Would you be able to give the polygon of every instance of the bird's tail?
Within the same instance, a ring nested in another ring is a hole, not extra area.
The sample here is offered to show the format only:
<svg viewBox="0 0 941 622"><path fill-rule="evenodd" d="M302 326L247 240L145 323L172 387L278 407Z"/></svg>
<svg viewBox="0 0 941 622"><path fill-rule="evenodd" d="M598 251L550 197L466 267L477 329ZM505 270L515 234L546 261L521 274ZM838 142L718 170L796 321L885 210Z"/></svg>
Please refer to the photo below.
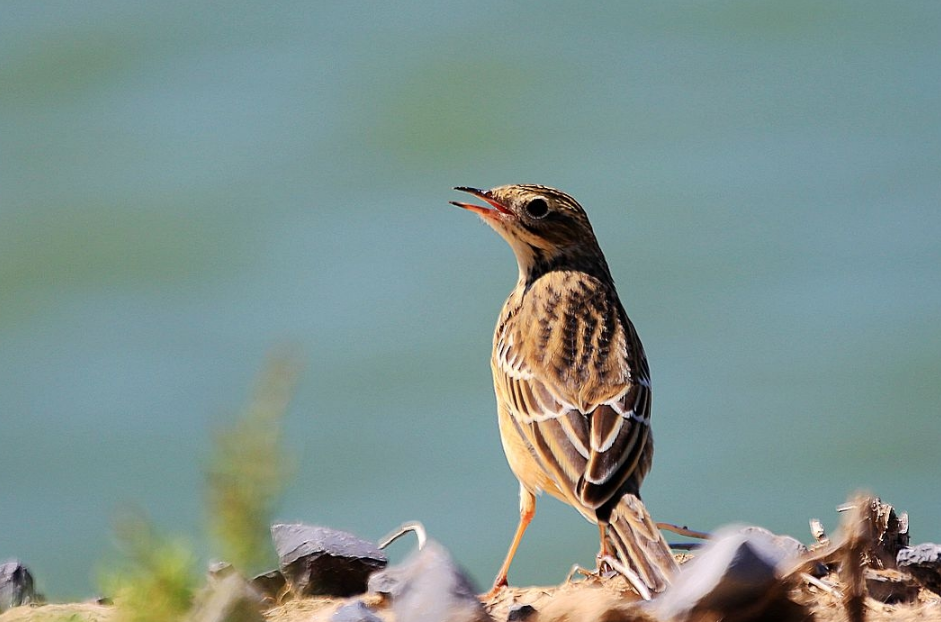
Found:
<svg viewBox="0 0 941 622"><path fill-rule="evenodd" d="M669 585L678 569L668 545L640 499L633 494L625 494L611 513L607 535L608 543L619 561L636 574L651 592L661 592Z"/></svg>

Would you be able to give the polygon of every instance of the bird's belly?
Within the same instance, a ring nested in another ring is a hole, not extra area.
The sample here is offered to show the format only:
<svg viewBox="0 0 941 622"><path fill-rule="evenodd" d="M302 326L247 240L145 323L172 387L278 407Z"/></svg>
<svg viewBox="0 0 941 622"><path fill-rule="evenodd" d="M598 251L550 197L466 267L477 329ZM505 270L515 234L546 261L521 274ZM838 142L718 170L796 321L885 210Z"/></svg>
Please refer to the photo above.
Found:
<svg viewBox="0 0 941 622"><path fill-rule="evenodd" d="M501 405L498 409L498 417L501 440L506 457L510 467L514 474L523 486L532 493L539 493L544 491L561 500L566 501L566 497L556 483L540 466L531 453L528 444L517 429L513 419L505 406Z"/></svg>

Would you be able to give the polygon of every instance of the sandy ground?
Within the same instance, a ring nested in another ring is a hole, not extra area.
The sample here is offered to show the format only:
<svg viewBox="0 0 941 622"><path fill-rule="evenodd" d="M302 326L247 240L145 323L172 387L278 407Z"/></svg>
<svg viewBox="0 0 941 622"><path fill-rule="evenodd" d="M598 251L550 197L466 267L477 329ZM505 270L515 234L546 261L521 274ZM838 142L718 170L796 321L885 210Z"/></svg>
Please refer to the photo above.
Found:
<svg viewBox="0 0 941 622"><path fill-rule="evenodd" d="M533 622L557 622L583 620L606 620L610 622L652 619L636 607L636 596L628 590L622 579L616 578L603 580L596 579L545 587L509 588L485 605L493 620L500 622L507 620L511 606L530 603L538 612L527 620ZM114 606L79 603L18 607L0 615L0 622L107 622L116 619ZM814 620L818 622L844 621L848 619L846 610L837 596L804 582L788 595L798 605L789 609L775 608L780 620ZM921 590L914 602L905 604L884 604L871 598L865 600L865 620L873 622L921 620L941 622L941 597L926 590ZM272 607L264 613L268 622L328 622L338 607L358 599L307 598ZM365 596L363 601L385 620L392 622L395 618L376 596ZM769 619L766 612L759 619Z"/></svg>

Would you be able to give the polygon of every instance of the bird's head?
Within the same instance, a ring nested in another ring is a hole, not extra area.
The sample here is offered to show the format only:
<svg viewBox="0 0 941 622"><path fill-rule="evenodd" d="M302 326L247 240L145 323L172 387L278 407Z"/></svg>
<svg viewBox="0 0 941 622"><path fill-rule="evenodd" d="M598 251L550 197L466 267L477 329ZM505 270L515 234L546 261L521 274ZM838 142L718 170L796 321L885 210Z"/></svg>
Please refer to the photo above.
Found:
<svg viewBox="0 0 941 622"><path fill-rule="evenodd" d="M465 187L455 187L460 191L469 193L484 201L488 206L452 201L452 204L477 213L483 221L493 228L509 243L515 254L519 265L521 278L529 280L550 269L585 269L589 267L601 268L607 274L607 267L586 213L574 198L559 190L541 185L520 184L500 186L487 190Z"/></svg>

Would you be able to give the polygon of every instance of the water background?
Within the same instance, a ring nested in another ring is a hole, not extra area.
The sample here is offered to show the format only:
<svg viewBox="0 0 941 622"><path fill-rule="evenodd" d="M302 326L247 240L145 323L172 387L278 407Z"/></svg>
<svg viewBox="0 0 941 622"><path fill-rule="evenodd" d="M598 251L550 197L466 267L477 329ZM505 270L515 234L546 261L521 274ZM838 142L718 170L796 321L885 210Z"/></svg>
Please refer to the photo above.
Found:
<svg viewBox="0 0 941 622"><path fill-rule="evenodd" d="M497 569L517 521L517 488L499 445L488 362L493 322L517 275L509 247L472 215L448 206L453 186L535 182L564 188L585 205L652 364L657 454L643 494L655 517L705 530L732 521L756 523L809 541L808 517L837 525L836 505L855 489L868 488L909 513L915 541L941 540L941 421L941 4L934 2L670 2L592 7L561 3L359 3L19 2L0 6L0 558L22 558L52 598L83 598L94 593L97 569L110 549L113 516L126 503L144 507L161 529L186 535L211 557L202 508L204 469L213 432L239 412L271 348L292 343L307 361L285 425L296 471L278 516L346 528L375 539L404 520L420 519L484 587ZM513 567L510 580L520 585L559 582L573 563L592 565L597 532L572 510L546 497Z"/></svg>

